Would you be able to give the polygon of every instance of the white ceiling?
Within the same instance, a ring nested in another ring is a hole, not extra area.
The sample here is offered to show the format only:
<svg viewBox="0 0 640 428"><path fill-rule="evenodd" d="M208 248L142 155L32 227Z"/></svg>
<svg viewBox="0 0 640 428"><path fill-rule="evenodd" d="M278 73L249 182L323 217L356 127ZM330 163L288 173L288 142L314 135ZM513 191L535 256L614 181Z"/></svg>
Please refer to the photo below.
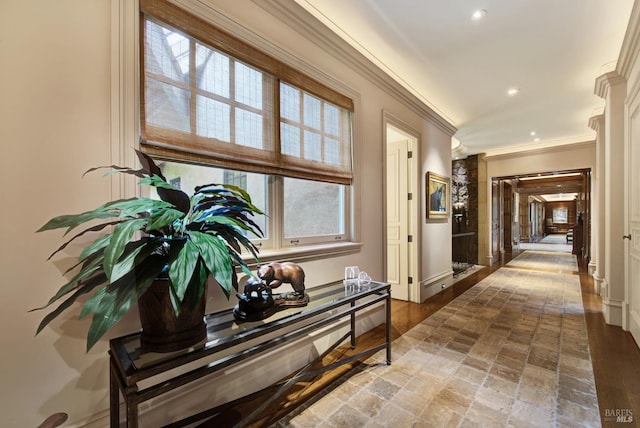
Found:
<svg viewBox="0 0 640 428"><path fill-rule="evenodd" d="M467 154L484 152L491 154L593 140L596 134L588 126L589 118L602 111L605 102L594 94L595 77L615 68L634 0L295 0L442 116L459 129L455 136ZM471 21L471 14L478 9L485 9L488 13L481 21ZM509 97L506 91L512 87L520 88L519 94Z"/></svg>

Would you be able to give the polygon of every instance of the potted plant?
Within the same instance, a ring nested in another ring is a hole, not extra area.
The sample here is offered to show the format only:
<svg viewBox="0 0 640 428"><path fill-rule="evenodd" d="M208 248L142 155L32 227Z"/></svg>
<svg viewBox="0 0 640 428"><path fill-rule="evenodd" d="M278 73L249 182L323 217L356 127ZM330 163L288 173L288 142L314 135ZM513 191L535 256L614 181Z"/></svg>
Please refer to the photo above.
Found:
<svg viewBox="0 0 640 428"><path fill-rule="evenodd" d="M158 323L179 330L167 333L154 331L156 323L142 320L142 341L158 347L157 351L166 351L196 343L207 335L203 320L204 302L208 279L213 276L228 298L237 285L236 266L240 266L246 274L252 275L241 255L241 247L246 248L257 261L258 250L247 235L263 236L261 229L251 217L264 214L251 202L249 194L236 186L211 184L196 187L192 197L170 185L153 159L140 151L135 150L142 166L139 170L117 166L106 166L89 169L85 174L98 169L108 168L117 173L131 174L140 178L139 184L155 187L160 199L137 197L109 202L91 211L78 214L54 217L37 231L66 228L65 236L80 225L85 225L85 229L77 233L51 254L50 259L76 239L90 233L99 233L98 237L80 252L77 263L63 274L73 273L71 279L59 289L46 305L35 310L43 309L64 298L58 307L45 316L38 327L36 334L83 295L94 293L84 302L80 317L94 313L87 335L87 351L138 302L141 316L148 311L147 304L156 302L163 293L170 303L165 314L174 319ZM180 331L181 327L172 325L189 318L195 321L194 333ZM191 311L199 307L203 314L190 315ZM152 316L158 316L158 310L151 308ZM170 344L155 343L164 341L168 336Z"/></svg>

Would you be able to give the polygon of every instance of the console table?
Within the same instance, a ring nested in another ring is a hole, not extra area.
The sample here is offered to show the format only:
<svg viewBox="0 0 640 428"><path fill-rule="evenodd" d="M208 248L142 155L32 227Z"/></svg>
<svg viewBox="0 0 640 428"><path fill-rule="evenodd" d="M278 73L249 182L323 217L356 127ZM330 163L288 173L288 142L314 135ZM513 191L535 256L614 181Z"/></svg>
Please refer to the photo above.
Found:
<svg viewBox="0 0 640 428"><path fill-rule="evenodd" d="M348 323L350 330L315 360L319 361L349 338L352 349L356 344L356 318L359 312L383 301L385 308L386 342L350 356L340 359L317 370L311 370L313 362L304 367L281 384L278 392L282 392L297 380L313 377L325 371L386 349L386 363L391 364L391 305L390 284L373 281L366 285L350 284L346 286L342 280L307 289L310 301L307 306L282 310L265 320L237 323L231 309L211 314L206 316L207 338L191 348L169 353L146 352L141 346L139 332L110 340L110 423L112 428L118 427L120 422L120 394L125 399L127 427L138 427L138 407L140 403L163 394L276 347L334 323ZM216 415L223 406L217 406L211 410L170 423L170 427L179 427ZM271 398L242 420L238 426L246 424L269 404L278 398L279 394L273 394ZM150 385L151 378L170 371L179 373ZM189 368L179 372L180 368L188 364Z"/></svg>

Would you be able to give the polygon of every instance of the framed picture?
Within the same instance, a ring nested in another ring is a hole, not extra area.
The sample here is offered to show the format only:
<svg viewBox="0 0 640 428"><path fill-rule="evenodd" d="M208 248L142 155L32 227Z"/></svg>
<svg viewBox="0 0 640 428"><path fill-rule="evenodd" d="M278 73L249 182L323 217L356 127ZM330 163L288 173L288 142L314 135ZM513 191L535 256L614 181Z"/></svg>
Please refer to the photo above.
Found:
<svg viewBox="0 0 640 428"><path fill-rule="evenodd" d="M449 210L450 198L450 191L449 187L450 179L432 172L427 172L426 177L426 215L427 219L441 219L448 218L450 209Z"/></svg>
<svg viewBox="0 0 640 428"><path fill-rule="evenodd" d="M552 212L552 217L553 223L568 223L568 209L566 208L554 208Z"/></svg>

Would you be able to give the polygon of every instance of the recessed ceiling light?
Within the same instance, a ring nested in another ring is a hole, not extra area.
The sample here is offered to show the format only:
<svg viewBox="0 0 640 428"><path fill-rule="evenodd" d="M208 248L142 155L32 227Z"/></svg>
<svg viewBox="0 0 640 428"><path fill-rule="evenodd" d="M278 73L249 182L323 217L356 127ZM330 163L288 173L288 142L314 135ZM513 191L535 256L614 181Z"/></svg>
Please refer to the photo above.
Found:
<svg viewBox="0 0 640 428"><path fill-rule="evenodd" d="M485 9L479 9L481 10L477 10L471 15L471 19L475 21L477 21L481 19L485 16L486 16L487 12Z"/></svg>
<svg viewBox="0 0 640 428"><path fill-rule="evenodd" d="M510 96L513 96L519 93L520 91L520 89L518 88L511 88L507 90L507 94Z"/></svg>
<svg viewBox="0 0 640 428"><path fill-rule="evenodd" d="M535 142L539 142L540 140L540 138L535 138L534 140Z"/></svg>
<svg viewBox="0 0 640 428"><path fill-rule="evenodd" d="M531 131L530 134L531 136L535 136L536 134L536 132L535 131Z"/></svg>

